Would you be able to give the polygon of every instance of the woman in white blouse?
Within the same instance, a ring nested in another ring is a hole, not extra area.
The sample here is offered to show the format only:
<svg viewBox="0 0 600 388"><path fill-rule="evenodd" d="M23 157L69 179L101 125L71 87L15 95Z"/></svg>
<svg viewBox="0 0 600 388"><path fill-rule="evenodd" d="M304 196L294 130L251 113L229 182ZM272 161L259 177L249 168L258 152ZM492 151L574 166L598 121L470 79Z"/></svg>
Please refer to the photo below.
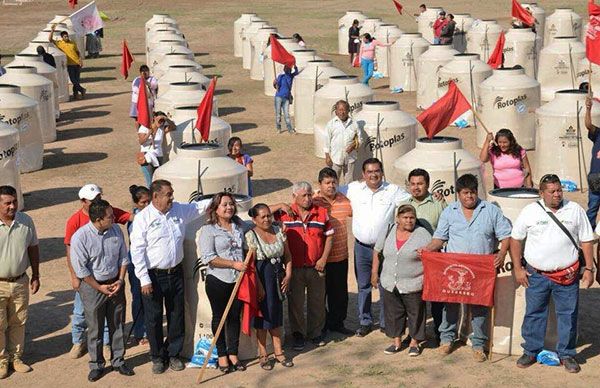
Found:
<svg viewBox="0 0 600 388"><path fill-rule="evenodd" d="M167 118L165 114L159 111L155 113L149 129L142 124L138 129L138 141L140 145L140 151L144 153L145 163L141 165L141 169L148 187L152 185L152 178L154 170L162 164L163 158L163 151L162 147L164 134L174 130L176 127L173 121Z"/></svg>

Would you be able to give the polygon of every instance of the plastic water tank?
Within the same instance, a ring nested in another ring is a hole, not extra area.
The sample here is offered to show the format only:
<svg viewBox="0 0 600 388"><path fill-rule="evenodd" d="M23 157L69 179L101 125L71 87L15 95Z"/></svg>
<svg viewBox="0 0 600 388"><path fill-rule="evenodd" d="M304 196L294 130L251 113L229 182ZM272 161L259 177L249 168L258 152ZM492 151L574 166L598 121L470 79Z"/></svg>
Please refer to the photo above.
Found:
<svg viewBox="0 0 600 388"><path fill-rule="evenodd" d="M20 92L24 95L37 101L39 107L42 137L43 143L49 143L55 141L57 137L56 128L56 123L54 113L53 95L54 91L52 82L45 77L38 75L35 67L29 66L16 66L7 68L7 73L0 78L0 83L19 86Z"/></svg>
<svg viewBox="0 0 600 388"><path fill-rule="evenodd" d="M155 111L161 111L172 117L176 107L185 106L198 106L206 93L201 84L197 82L176 82L170 84L169 90L158 98L155 101ZM213 97L213 115L218 116L218 108L217 97Z"/></svg>
<svg viewBox="0 0 600 388"><path fill-rule="evenodd" d="M589 75L590 73L589 62L587 58L584 58L579 61L578 66L578 70L576 76L577 78L576 85L579 85L584 82L589 82L590 79ZM594 75L592 78L592 90L594 97L598 97L600 94L600 79L596 75L600 74L600 66L592 62L592 71Z"/></svg>
<svg viewBox="0 0 600 388"><path fill-rule="evenodd" d="M338 54L343 55L348 55L349 30L354 20L358 20L360 26L367 17L360 11L350 10L351 11L346 11L345 15L341 17L338 21Z"/></svg>
<svg viewBox="0 0 600 388"><path fill-rule="evenodd" d="M17 155L19 147L19 134L18 130L11 126L0 121L0 185L8 185L13 187L17 190L18 210L22 210L24 206L23 196L21 190L19 169L17 165Z"/></svg>
<svg viewBox="0 0 600 388"><path fill-rule="evenodd" d="M415 61L429 48L429 42L422 37L421 33L404 33L390 48L390 69L389 76L390 80L389 85L390 89L401 88L405 91L416 91L418 75Z"/></svg>
<svg viewBox="0 0 600 388"><path fill-rule="evenodd" d="M475 175L478 179L478 194L480 198L485 199L483 176L482 172L483 168L479 159L464 149L462 145L462 140L454 137L435 137L431 139L425 138L417 139L415 148L399 158L395 162L391 182L395 183L404 188L408 181L408 174L415 168L425 169L430 174L430 192L442 192L447 202L453 202L457 194L455 190L455 179L467 173Z"/></svg>
<svg viewBox="0 0 600 388"><path fill-rule="evenodd" d="M455 55L459 53L452 45L431 45L428 50L421 55L417 60L417 73L419 77L417 81L417 92L416 96L417 108L422 109L426 109L430 106L439 98L437 84L439 75L438 72L443 66L453 60Z"/></svg>
<svg viewBox="0 0 600 388"><path fill-rule="evenodd" d="M576 90L562 90L555 93L554 99L536 110L537 131L536 136L536 151L532 162L533 170L533 182L537 181L544 175L550 173L557 174L561 180L569 180L575 182L579 190L583 187L588 188L586 172L589 166L589 161L593 143L588 139L584 121L587 92ZM592 112L591 110L593 125L600 126L600 105L597 101L593 101Z"/></svg>
<svg viewBox="0 0 600 388"><path fill-rule="evenodd" d="M525 74L523 69L505 69L494 70L493 75L485 80L476 88L478 96L477 110L481 118L491 132L495 133L502 128L510 129L521 146L528 150L535 149L535 134L536 130L535 115L535 109L540 108L540 84L534 79ZM482 146L487 135L483 127L479 126L477 130L477 142L478 148Z"/></svg>
<svg viewBox="0 0 600 388"><path fill-rule="evenodd" d="M263 57L263 52L267 47L271 34L277 34L277 29L273 27L262 27L258 31L251 40L251 60L250 79L262 81L264 80Z"/></svg>
<svg viewBox="0 0 600 388"><path fill-rule="evenodd" d="M186 55L188 59L194 60L194 53L189 48L185 46L183 42L171 40L162 40L158 42L158 44L153 50L148 53L147 58L147 64L151 69L164 59L164 56L169 53L187 54Z"/></svg>
<svg viewBox="0 0 600 388"><path fill-rule="evenodd" d="M216 144L189 144L181 146L174 158L157 168L153 175L154 179L166 179L173 184L175 201L187 202L196 197L198 193L216 193L224 191L247 195L248 187L247 172L246 168L227 156L224 148Z"/></svg>
<svg viewBox="0 0 600 388"><path fill-rule="evenodd" d="M294 93L295 117L294 123L296 131L300 133L312 134L314 122L314 104L316 91L321 88L329 82L329 78L333 76L341 76L346 74L343 71L333 66L331 61L327 60L315 60L309 62L302 72L294 79L295 88Z"/></svg>
<svg viewBox="0 0 600 388"><path fill-rule="evenodd" d="M146 33L146 46L149 51L149 42L155 40L155 36L157 32L162 31L162 32L167 31L171 31L179 35L182 35L181 31L171 23L157 23L152 26Z"/></svg>
<svg viewBox="0 0 600 388"><path fill-rule="evenodd" d="M35 171L42 169L43 161L43 146L39 106L35 100L20 93L20 89L18 86L0 83L0 122L3 122L15 128L19 131L19 148L17 154L17 165L21 173L25 173Z"/></svg>
<svg viewBox="0 0 600 388"><path fill-rule="evenodd" d="M242 57L242 38L241 34L242 30L245 26L249 26L253 18L257 16L255 13L242 13L240 17L234 23L234 57Z"/></svg>
<svg viewBox="0 0 600 388"><path fill-rule="evenodd" d="M373 90L368 86L359 82L358 77L350 75L331 76L329 82L315 93L314 102L314 129L315 155L320 158L324 158L325 156L323 149L326 137L326 125L334 115L335 103L340 100L346 100L350 106L350 113L352 116L362 109L364 103L373 100L374 94Z"/></svg>
<svg viewBox="0 0 600 388"><path fill-rule="evenodd" d="M177 28L177 21L168 14L153 14L153 15L145 24L145 30L148 31L154 24L161 23L168 23L173 25Z"/></svg>
<svg viewBox="0 0 600 388"><path fill-rule="evenodd" d="M370 18L368 17L362 21L362 27L360 31L361 35L368 33L372 36L373 36L377 28L383 23L381 18Z"/></svg>
<svg viewBox="0 0 600 388"><path fill-rule="evenodd" d="M541 84L541 97L543 101L548 101L554 98L554 93L559 90L577 88L576 79L577 68L579 61L585 57L585 45L579 41L577 37L555 37L552 42L542 49L540 53L538 72L538 79Z"/></svg>
<svg viewBox="0 0 600 388"><path fill-rule="evenodd" d="M467 51L470 53L474 53L479 54L482 60L487 63L489 57L495 49L496 44L503 29L497 22L496 20L481 20L473 23L471 28L467 33Z"/></svg>
<svg viewBox="0 0 600 388"><path fill-rule="evenodd" d="M455 30L453 38L453 45L456 50L461 53L466 52L467 42L467 33L470 29L475 21L473 17L467 13L462 14L454 14L454 20L456 23Z"/></svg>
<svg viewBox="0 0 600 388"><path fill-rule="evenodd" d="M530 10L537 22L536 25L536 33L539 38L543 46L544 42L544 38L546 19L546 11L535 2L530 2L528 3L520 3L524 8Z"/></svg>
<svg viewBox="0 0 600 388"><path fill-rule="evenodd" d="M271 49L267 49L263 51L263 80L264 92L266 96L275 96L275 89L273 86L273 82L276 74L281 74L283 71L283 65L275 62L275 74L273 68L273 62L271 58ZM303 48L292 39L294 38L285 37L281 37L277 40L288 52L292 53L293 51L302 49Z"/></svg>
<svg viewBox="0 0 600 388"><path fill-rule="evenodd" d="M251 52L251 43L253 36L257 33L259 29L265 27L269 27L268 22L261 20L259 21L254 21L243 31L242 38L242 68L249 70L251 69L251 59L252 61Z"/></svg>
<svg viewBox="0 0 600 388"><path fill-rule="evenodd" d="M65 102L69 102L69 80L67 70L67 62L66 55L52 44L48 43L47 39L44 41L35 40L29 43L29 46L22 51L22 53L33 54L37 54L37 47L42 46L47 52L53 56L56 64L58 83L58 99L59 103Z"/></svg>
<svg viewBox="0 0 600 388"><path fill-rule="evenodd" d="M417 18L418 32L422 34L422 37L432 44L434 36L433 33L433 25L439 14L439 13L444 10L440 7L427 7L427 10L419 15Z"/></svg>
<svg viewBox="0 0 600 388"><path fill-rule="evenodd" d="M182 143L187 143L191 144L196 143L200 137L198 132L195 128L197 117L197 106L182 106L174 109L174 113L172 119L176 125L176 129L167 133L165 137L164 153L166 160L174 159ZM208 143L218 144L222 147L226 148L232 131L230 124L215 116L211 116L211 122Z"/></svg>
<svg viewBox="0 0 600 388"><path fill-rule="evenodd" d="M574 36L578 38L581 36L582 20L580 16L574 12L572 8L556 8L554 13L553 13L546 18L544 34L544 45L547 46L553 43L554 39L558 37L567 37Z"/></svg>
<svg viewBox="0 0 600 388"><path fill-rule="evenodd" d="M203 69L201 65L194 60L189 58L185 53L168 53L164 55L164 57L152 70L152 74L156 77L160 79L165 73L170 66L177 65L194 66L197 71L202 73Z"/></svg>
<svg viewBox="0 0 600 388"><path fill-rule="evenodd" d="M210 79L197 70L196 66L186 65L171 65L161 78L158 81L158 98L168 91L171 83L182 82L198 82L206 90L210 83Z"/></svg>
<svg viewBox="0 0 600 388"><path fill-rule="evenodd" d="M374 34L374 38L382 43L393 44L403 33L397 25L384 23L384 24L379 25ZM390 59L389 52L390 48L386 47L376 46L376 57L378 69L384 76L389 76L389 65Z"/></svg>
<svg viewBox="0 0 600 388"><path fill-rule="evenodd" d="M162 29L164 30L157 30L152 34L147 42L147 49L146 53L148 53L155 49L158 45L160 41L165 40L172 40L179 41L187 47L188 45L187 41L179 31L175 31L171 29L166 29L168 30Z"/></svg>
<svg viewBox="0 0 600 388"><path fill-rule="evenodd" d="M538 55L542 48L542 39L535 34L530 28L510 28L505 35L505 45L503 51L505 67L512 67L519 65L525 69L525 73L530 77L537 78L537 69Z"/></svg>
<svg viewBox="0 0 600 388"><path fill-rule="evenodd" d="M307 65L311 61L324 59L316 55L316 50L303 48L301 49L291 51L296 60L296 65L299 71L302 71ZM289 111L290 115L295 117L295 104L289 105ZM295 91L296 87L295 83L293 83L291 93L292 95L296 95Z"/></svg>

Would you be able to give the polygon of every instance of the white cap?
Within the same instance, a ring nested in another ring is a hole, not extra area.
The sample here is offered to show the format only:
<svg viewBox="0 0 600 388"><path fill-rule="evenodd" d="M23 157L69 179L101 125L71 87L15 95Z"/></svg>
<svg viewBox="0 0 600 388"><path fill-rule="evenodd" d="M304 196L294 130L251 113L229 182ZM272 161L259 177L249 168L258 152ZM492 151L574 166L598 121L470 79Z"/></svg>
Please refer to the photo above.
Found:
<svg viewBox="0 0 600 388"><path fill-rule="evenodd" d="M91 201L95 199L99 194L102 194L102 191L100 187L94 184L85 184L80 190L78 194L80 199L86 199Z"/></svg>

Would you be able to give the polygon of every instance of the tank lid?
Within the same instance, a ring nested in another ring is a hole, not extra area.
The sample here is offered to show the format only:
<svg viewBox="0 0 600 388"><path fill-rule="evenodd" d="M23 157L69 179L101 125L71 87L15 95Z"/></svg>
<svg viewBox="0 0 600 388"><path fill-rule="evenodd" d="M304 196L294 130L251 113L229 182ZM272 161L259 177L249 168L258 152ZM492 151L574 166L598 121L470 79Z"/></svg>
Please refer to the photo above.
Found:
<svg viewBox="0 0 600 388"><path fill-rule="evenodd" d="M333 76L329 77L329 83L332 84L354 84L358 82L358 78L357 76L349 75L340 75L336 76Z"/></svg>
<svg viewBox="0 0 600 388"><path fill-rule="evenodd" d="M186 57L190 54L186 53L174 52L169 52L171 53L166 53L163 55L168 56L186 56Z"/></svg>
<svg viewBox="0 0 600 388"><path fill-rule="evenodd" d="M40 61L42 60L42 59L41 55L30 53L20 53L15 55L15 59L18 58L23 58L32 59L34 58Z"/></svg>
<svg viewBox="0 0 600 388"><path fill-rule="evenodd" d="M179 106L175 107L175 110L180 110L184 111L193 110L197 110L198 108L198 106L192 105L188 105L186 106Z"/></svg>
<svg viewBox="0 0 600 388"><path fill-rule="evenodd" d="M331 60L319 59L314 59L316 60L311 60L307 61L307 64L322 65L332 64L332 62Z"/></svg>
<svg viewBox="0 0 600 388"><path fill-rule="evenodd" d="M174 91L174 89L185 90L197 90L201 89L201 86L199 82L189 81L185 82L174 82L169 84Z"/></svg>
<svg viewBox="0 0 600 388"><path fill-rule="evenodd" d="M478 60L480 59L480 55L475 53L460 53L454 55L455 60L465 61L474 60Z"/></svg>
<svg viewBox="0 0 600 388"><path fill-rule="evenodd" d="M403 34L402 37L413 37L415 38L422 37L422 33L416 32L407 32Z"/></svg>
<svg viewBox="0 0 600 388"><path fill-rule="evenodd" d="M203 158L210 158L224 156L224 147L218 144L214 143L182 143L179 148L182 156L187 153L189 157ZM178 156L179 158L179 151Z"/></svg>
<svg viewBox="0 0 600 388"><path fill-rule="evenodd" d="M29 74L37 74L37 68L32 66L25 66L20 65L16 66L12 66L6 69L7 73Z"/></svg>
<svg viewBox="0 0 600 388"><path fill-rule="evenodd" d="M508 32L513 33L529 33L533 32L531 28L512 27L508 29Z"/></svg>
<svg viewBox="0 0 600 388"><path fill-rule="evenodd" d="M0 84L0 93L11 94L19 94L20 92L20 87L16 85L8 84Z"/></svg>
<svg viewBox="0 0 600 388"><path fill-rule="evenodd" d="M235 193L236 194L228 193L235 199L236 203L241 202L246 202L252 200L252 197L243 194L239 194ZM218 194L207 194L199 196L194 200L196 201L200 201L208 199L212 199L213 197L217 195Z"/></svg>
<svg viewBox="0 0 600 388"><path fill-rule="evenodd" d="M369 101L363 103L363 111L392 111L399 110L399 103L395 101Z"/></svg>
<svg viewBox="0 0 600 388"><path fill-rule="evenodd" d="M416 144L416 149L429 150L453 150L462 149L462 140L458 138L452 137L440 136L436 136L431 139L424 137L417 139Z"/></svg>
<svg viewBox="0 0 600 388"><path fill-rule="evenodd" d="M555 41L574 42L579 42L579 40L577 37L573 36L560 36L554 38Z"/></svg>
<svg viewBox="0 0 600 388"><path fill-rule="evenodd" d="M499 189L490 190L489 194L493 196L506 198L513 199L525 199L529 200L534 198L538 198L540 197L538 189L528 188L501 188Z"/></svg>
<svg viewBox="0 0 600 388"><path fill-rule="evenodd" d="M492 70L494 75L510 76L521 75L525 74L525 69L523 68L500 68Z"/></svg>
<svg viewBox="0 0 600 388"><path fill-rule="evenodd" d="M181 43L181 40L167 39L162 39L158 41L159 45L161 43Z"/></svg>
<svg viewBox="0 0 600 388"><path fill-rule="evenodd" d="M169 65L171 66L167 66L171 69L184 70L188 70L196 72L197 70L198 69L194 66L190 65Z"/></svg>
<svg viewBox="0 0 600 388"><path fill-rule="evenodd" d="M380 27L394 27L398 28L398 25L397 24L389 23L383 23L378 26Z"/></svg>
<svg viewBox="0 0 600 388"><path fill-rule="evenodd" d="M587 95L588 93L589 92L577 89L563 89L565 90L560 90L555 92L555 94L567 95L569 94L580 95L584 94Z"/></svg>
<svg viewBox="0 0 600 388"><path fill-rule="evenodd" d="M497 20L493 19L484 19L480 21L483 23L486 24L497 24Z"/></svg>
<svg viewBox="0 0 600 388"><path fill-rule="evenodd" d="M307 53L313 54L316 53L316 50L312 49L297 49L292 51L295 53L300 53L298 54Z"/></svg>

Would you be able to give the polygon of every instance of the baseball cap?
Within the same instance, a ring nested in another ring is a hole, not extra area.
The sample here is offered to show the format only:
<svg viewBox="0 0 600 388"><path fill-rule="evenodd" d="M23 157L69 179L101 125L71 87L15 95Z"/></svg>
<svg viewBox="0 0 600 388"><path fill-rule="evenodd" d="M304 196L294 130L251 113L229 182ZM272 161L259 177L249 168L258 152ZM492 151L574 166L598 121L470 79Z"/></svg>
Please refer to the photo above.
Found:
<svg viewBox="0 0 600 388"><path fill-rule="evenodd" d="M102 194L102 191L100 187L94 184L86 184L80 189L78 194L80 199L86 199L91 201L95 199L99 194Z"/></svg>

